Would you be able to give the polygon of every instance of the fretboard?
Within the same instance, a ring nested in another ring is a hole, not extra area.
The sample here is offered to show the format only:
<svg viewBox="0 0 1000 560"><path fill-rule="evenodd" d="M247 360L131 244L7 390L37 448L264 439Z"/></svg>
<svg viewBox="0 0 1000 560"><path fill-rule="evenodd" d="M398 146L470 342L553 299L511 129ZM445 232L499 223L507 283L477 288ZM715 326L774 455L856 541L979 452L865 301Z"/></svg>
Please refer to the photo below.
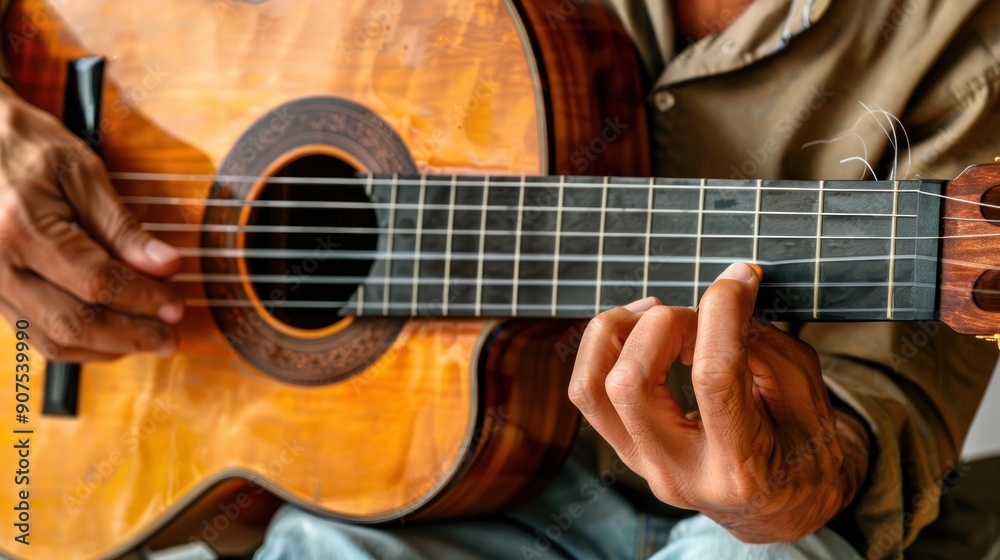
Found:
<svg viewBox="0 0 1000 560"><path fill-rule="evenodd" d="M757 309L773 320L923 320L935 317L941 181L747 181L570 177L425 177L377 177L368 184L381 232L375 262L368 277L341 313L355 315L534 317L587 317L647 296L656 296L667 305L694 306L714 279L733 261L759 262L765 271Z"/></svg>

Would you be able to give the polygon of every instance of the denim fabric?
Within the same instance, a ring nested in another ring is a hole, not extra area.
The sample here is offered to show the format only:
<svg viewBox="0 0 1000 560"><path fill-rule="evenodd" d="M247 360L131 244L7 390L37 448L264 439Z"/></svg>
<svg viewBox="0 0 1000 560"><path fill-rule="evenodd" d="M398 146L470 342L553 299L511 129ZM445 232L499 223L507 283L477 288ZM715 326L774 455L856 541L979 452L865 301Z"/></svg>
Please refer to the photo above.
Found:
<svg viewBox="0 0 1000 560"><path fill-rule="evenodd" d="M832 531L824 529L798 543L771 545L748 545L732 537L725 529L701 515L678 521L639 513L614 490L612 480L597 476L571 459L544 493L527 505L511 513L483 519L387 528L359 526L320 517L293 506L285 506L272 521L264 544L255 556L255 560L411 560L415 559L436 560L632 560L650 558L658 560L721 558L855 559L859 557L844 540Z"/></svg>

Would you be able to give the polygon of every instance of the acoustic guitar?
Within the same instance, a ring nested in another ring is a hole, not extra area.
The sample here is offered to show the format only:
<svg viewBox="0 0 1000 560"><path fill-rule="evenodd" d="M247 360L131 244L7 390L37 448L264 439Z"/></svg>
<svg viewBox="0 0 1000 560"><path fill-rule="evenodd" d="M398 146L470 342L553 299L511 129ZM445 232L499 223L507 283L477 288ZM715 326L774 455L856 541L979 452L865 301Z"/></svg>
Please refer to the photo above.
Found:
<svg viewBox="0 0 1000 560"><path fill-rule="evenodd" d="M101 154L123 199L146 228L183 251L184 270L169 281L188 302L179 352L170 358L145 355L86 365L47 363L32 345L36 316L0 328L0 365L18 376L0 389L6 427L1 437L0 553L17 558L88 559L114 557L132 548L210 493L240 479L321 514L366 524L474 515L510 507L540 489L560 466L574 437L579 417L564 394L584 320L603 310L652 294L673 305L693 305L713 278L733 260L754 260L766 268L758 309L773 320L942 320L960 332L991 335L998 323L997 274L991 255L1000 165L974 166L955 181L843 182L736 181L650 178L642 84L629 39L606 5L582 0L338 1L138 0L91 2L15 1L4 23L4 52L13 86L28 101L62 118ZM190 538L205 538L239 523L264 499L255 490L223 504Z"/></svg>

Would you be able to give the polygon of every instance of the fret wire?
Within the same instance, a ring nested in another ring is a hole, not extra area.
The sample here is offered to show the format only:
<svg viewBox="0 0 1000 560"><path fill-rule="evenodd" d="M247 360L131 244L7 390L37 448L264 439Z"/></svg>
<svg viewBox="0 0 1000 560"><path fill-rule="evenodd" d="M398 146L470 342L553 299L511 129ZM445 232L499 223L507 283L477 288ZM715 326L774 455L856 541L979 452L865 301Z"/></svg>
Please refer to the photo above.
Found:
<svg viewBox="0 0 1000 560"><path fill-rule="evenodd" d="M607 186L609 182L609 177L604 177L604 189L602 193L602 203L600 221L600 235L598 239L598 249L596 273L597 283L595 293L595 305L594 303L595 314L600 312L600 306L602 287L603 268L604 246L605 239L604 237L607 211L608 193Z"/></svg>
<svg viewBox="0 0 1000 560"><path fill-rule="evenodd" d="M415 253L413 277L413 284L411 290L411 303L412 305L411 314L416 315L417 311L418 293L418 285L417 281L419 277L420 263L420 256L422 249L423 209L426 193L426 186L422 181L419 193L419 201L417 215L417 230L415 238Z"/></svg>
<svg viewBox="0 0 1000 560"><path fill-rule="evenodd" d="M445 267L445 280L442 295L442 315L447 317L450 293L451 260L454 218L454 213L457 191L456 181L458 176L452 174L452 179L448 218L448 224L446 236Z"/></svg>
<svg viewBox="0 0 1000 560"><path fill-rule="evenodd" d="M489 206L488 196L489 190L489 176L484 178L483 195L483 202L481 216L480 238L479 249L479 257L477 269L477 281L476 292L475 315L477 317L481 315L482 291L482 286L484 263L487 214L487 209Z"/></svg>
<svg viewBox="0 0 1000 560"><path fill-rule="evenodd" d="M391 272L393 249L394 227L397 192L396 174L393 174L394 179L391 187L389 215L388 219L387 246L385 266L385 284L383 298L383 315L388 313L390 293L389 280Z"/></svg>
<svg viewBox="0 0 1000 560"><path fill-rule="evenodd" d="M813 318L818 320L819 308L819 290L822 234L823 224L823 220L824 198L823 189L825 181L820 181L820 185L818 195L818 211L816 237L816 244L814 274L813 301Z"/></svg>
<svg viewBox="0 0 1000 560"><path fill-rule="evenodd" d="M364 314L364 283L358 287L357 296L358 301L357 312L358 317L362 317ZM366 195L370 202L373 191L373 174L367 174L365 190Z"/></svg>
<svg viewBox="0 0 1000 560"><path fill-rule="evenodd" d="M755 203L756 211L753 236L753 262L756 262L759 258L759 235L761 214L763 181L762 179L757 179L756 205Z"/></svg>
<svg viewBox="0 0 1000 560"><path fill-rule="evenodd" d="M562 209L564 201L564 197L565 177L561 177L560 180L558 194L558 204L559 210L556 215L555 236L555 244L553 259L553 273L551 312L553 316L557 315L558 288L559 268L561 245Z"/></svg>
<svg viewBox="0 0 1000 560"><path fill-rule="evenodd" d="M898 209L898 203L899 181L893 181L894 188L893 205L893 214L891 226L890 243L889 271L888 288L887 292L888 298L886 310L886 319L893 319L894 289L895 263L896 242L895 235L896 237L898 223L895 215Z"/></svg>
<svg viewBox="0 0 1000 560"><path fill-rule="evenodd" d="M702 243L704 207L705 206L707 179L702 179L699 203L699 209L697 226L696 249L695 249L693 301L692 306L697 307L699 300L699 290Z"/></svg>
<svg viewBox="0 0 1000 560"><path fill-rule="evenodd" d="M648 297L649 263L651 248L652 226L652 211L654 203L654 196L655 178L651 178L649 184L647 222L644 259L643 276L643 298Z"/></svg>
<svg viewBox="0 0 1000 560"><path fill-rule="evenodd" d="M521 247L521 235L523 224L523 214L525 194L525 187L526 177L522 174L520 185L517 224L517 233L515 241L515 251L513 275L513 286L511 308L512 317L516 317L517 313L518 297L518 287Z"/></svg>

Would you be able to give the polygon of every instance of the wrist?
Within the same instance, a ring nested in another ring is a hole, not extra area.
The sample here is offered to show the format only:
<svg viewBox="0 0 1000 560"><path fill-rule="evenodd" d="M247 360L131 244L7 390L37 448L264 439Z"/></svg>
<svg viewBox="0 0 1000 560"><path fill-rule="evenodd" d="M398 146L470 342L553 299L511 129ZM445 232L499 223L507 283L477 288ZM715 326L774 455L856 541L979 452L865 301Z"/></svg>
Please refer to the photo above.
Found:
<svg viewBox="0 0 1000 560"><path fill-rule="evenodd" d="M863 420L852 410L844 408L834 408L837 435L843 454L843 462L840 470L841 502L837 514L848 508L858 495L867 475L870 457L870 439L869 432Z"/></svg>

